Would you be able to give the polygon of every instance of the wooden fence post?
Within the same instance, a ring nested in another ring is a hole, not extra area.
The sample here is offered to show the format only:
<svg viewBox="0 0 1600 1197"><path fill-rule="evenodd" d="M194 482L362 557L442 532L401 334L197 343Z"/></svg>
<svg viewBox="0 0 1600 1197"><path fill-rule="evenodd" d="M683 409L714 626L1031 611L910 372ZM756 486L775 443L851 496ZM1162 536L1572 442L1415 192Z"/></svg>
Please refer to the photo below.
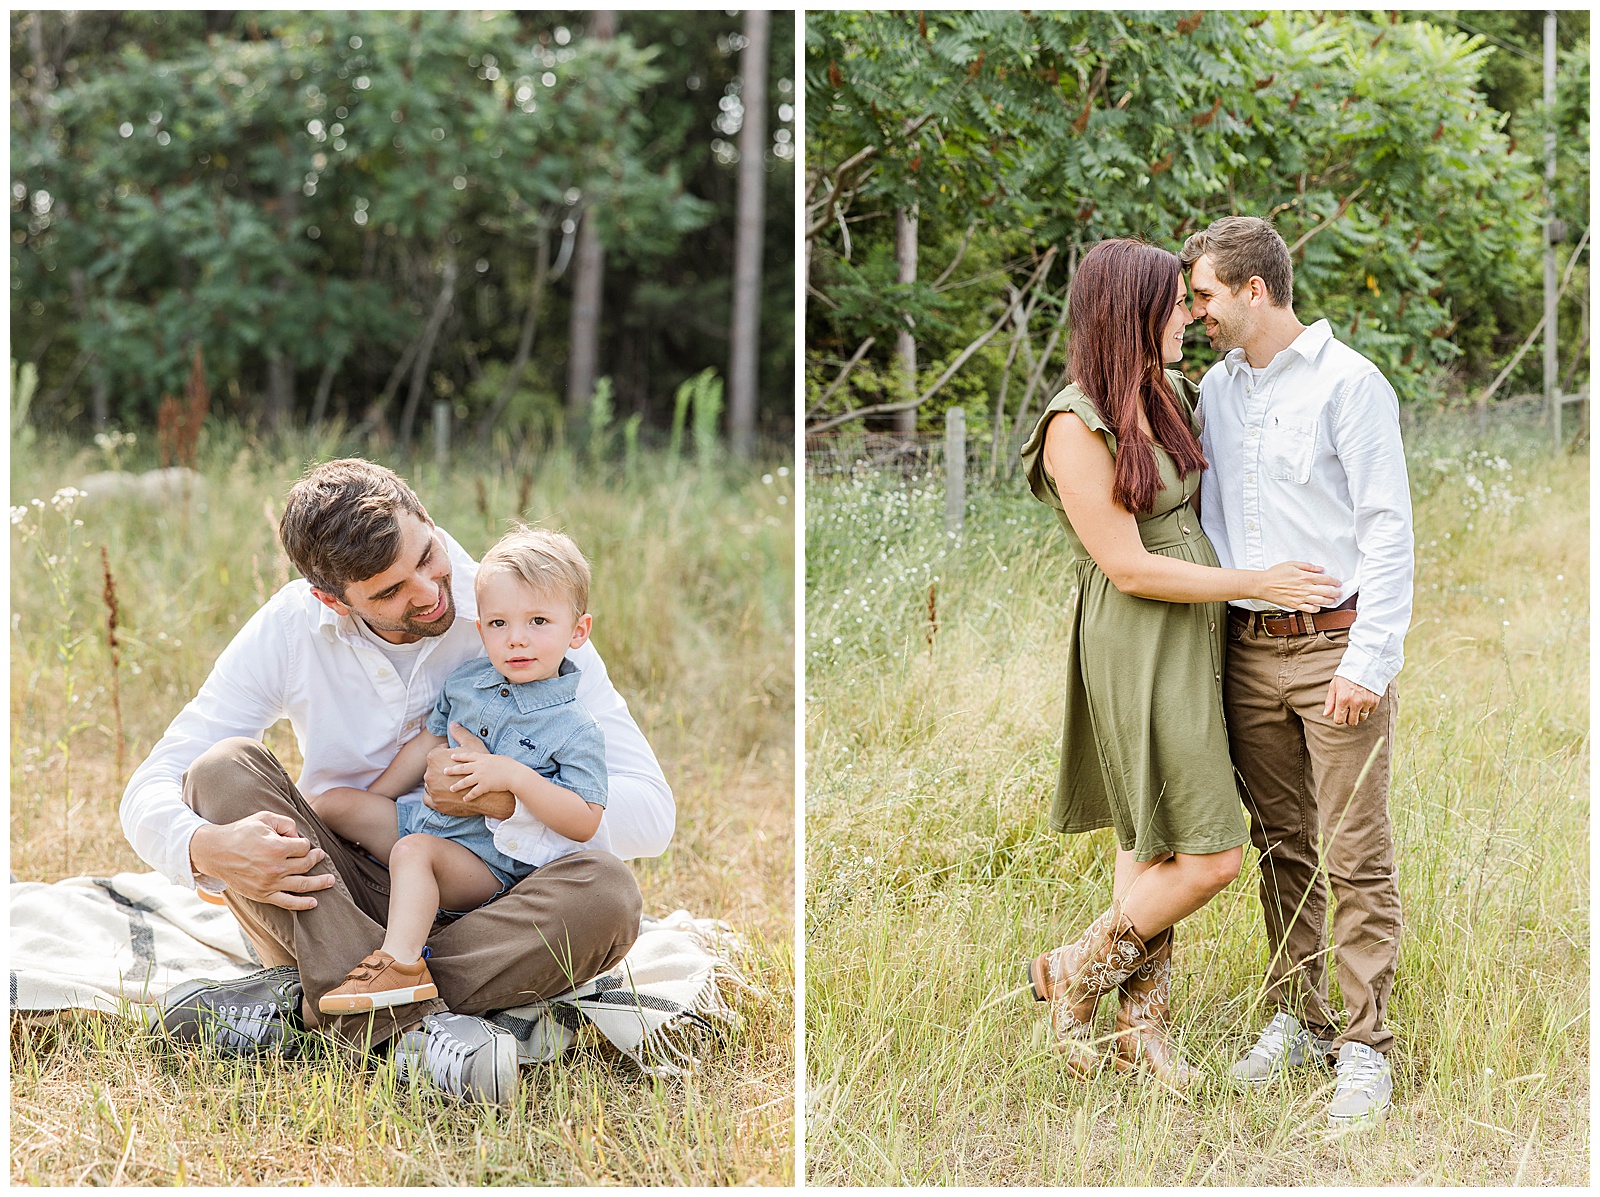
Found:
<svg viewBox="0 0 1600 1197"><path fill-rule="evenodd" d="M947 534L961 535L964 527L966 446L965 409L957 407L947 410L944 447L946 484L945 493L945 521Z"/></svg>
<svg viewBox="0 0 1600 1197"><path fill-rule="evenodd" d="M446 400L436 400L433 405L434 452L436 466L443 472L447 464L450 450L452 405Z"/></svg>

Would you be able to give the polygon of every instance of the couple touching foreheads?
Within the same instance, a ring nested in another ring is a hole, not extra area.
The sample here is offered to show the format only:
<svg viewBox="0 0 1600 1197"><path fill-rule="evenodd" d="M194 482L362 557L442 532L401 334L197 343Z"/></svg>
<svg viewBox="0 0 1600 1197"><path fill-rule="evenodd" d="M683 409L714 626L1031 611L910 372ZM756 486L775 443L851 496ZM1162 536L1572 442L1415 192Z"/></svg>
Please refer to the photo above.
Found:
<svg viewBox="0 0 1600 1197"><path fill-rule="evenodd" d="M1259 850L1259 889L1271 954L1265 985L1264 1030L1230 1071L1236 1082L1253 1085L1332 1060L1337 1078L1328 1114L1335 1126L1381 1120L1392 1092L1385 1013L1398 958L1401 918L1388 800L1398 675L1412 603L1413 529L1396 394L1374 364L1334 337L1326 320L1303 326L1293 310L1293 263L1284 241L1266 220L1231 216L1188 238L1180 255L1135 240L1102 241L1081 260L1070 296L1070 385L1052 400L1021 453L1033 494L1055 510L1067 534L1070 580L1062 763L1051 825L1066 834L1113 826L1118 842L1111 905L1075 940L1035 958L1027 969L1035 997L1048 1003L1056 1043L1074 1072L1090 1076L1105 1060L1180 1087L1194 1075L1171 1037L1169 1002L1174 926L1238 877L1247 838ZM1177 370L1185 328L1198 318L1221 358L1196 386ZM1347 1017L1329 1007L1325 919L1329 889L1336 903L1332 951ZM1117 993L1118 1010L1108 1051L1092 1031L1098 999Z"/></svg>

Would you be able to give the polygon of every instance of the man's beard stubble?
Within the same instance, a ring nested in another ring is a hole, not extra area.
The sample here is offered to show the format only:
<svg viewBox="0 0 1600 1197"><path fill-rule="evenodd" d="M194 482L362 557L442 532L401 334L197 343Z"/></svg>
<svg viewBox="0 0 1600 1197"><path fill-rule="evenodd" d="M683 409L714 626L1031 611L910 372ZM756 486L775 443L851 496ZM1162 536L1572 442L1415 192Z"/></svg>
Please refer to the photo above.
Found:
<svg viewBox="0 0 1600 1197"><path fill-rule="evenodd" d="M415 620L408 616L396 621L381 620L365 613L360 613L363 620L373 631L410 634L426 638L443 636L453 624L457 610L452 587L453 573L439 580L439 584L448 601L446 609L440 616L430 622Z"/></svg>
<svg viewBox="0 0 1600 1197"><path fill-rule="evenodd" d="M1243 344L1242 331L1234 321L1214 314L1213 321L1216 330L1208 335L1211 346L1217 353L1226 353Z"/></svg>

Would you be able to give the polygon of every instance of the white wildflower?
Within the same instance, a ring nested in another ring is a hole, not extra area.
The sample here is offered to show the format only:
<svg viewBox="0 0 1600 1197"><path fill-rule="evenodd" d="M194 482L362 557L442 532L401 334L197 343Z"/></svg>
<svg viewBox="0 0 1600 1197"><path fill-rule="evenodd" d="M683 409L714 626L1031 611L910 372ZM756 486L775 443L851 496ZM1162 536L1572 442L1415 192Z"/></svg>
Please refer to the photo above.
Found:
<svg viewBox="0 0 1600 1197"><path fill-rule="evenodd" d="M52 506L59 514L65 514L79 498L84 497L84 493L76 488L70 486L59 489L50 500Z"/></svg>

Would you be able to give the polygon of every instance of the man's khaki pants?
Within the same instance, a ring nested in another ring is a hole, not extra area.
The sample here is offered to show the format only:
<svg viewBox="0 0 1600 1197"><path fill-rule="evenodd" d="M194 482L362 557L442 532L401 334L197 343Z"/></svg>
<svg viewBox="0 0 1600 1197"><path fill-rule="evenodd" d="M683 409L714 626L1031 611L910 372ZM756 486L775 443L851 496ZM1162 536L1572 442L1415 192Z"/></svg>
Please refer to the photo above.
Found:
<svg viewBox="0 0 1600 1197"><path fill-rule="evenodd" d="M383 942L388 909L389 871L324 827L271 752L252 739L231 737L197 758L184 777L184 800L211 823L226 824L266 810L293 818L301 835L328 854L309 874L335 874L335 886L315 893L316 908L296 912L224 891L227 902L265 965L297 965L304 990L302 1017L307 1028L323 1028L354 1050L368 1049L442 1011L477 1015L557 995L607 970L624 956L638 935L642 899L632 873L616 856L599 851L579 852L543 866L495 901L448 924L436 924L429 938L429 967L440 997L369 1013L323 1016L317 1000Z"/></svg>
<svg viewBox="0 0 1600 1197"><path fill-rule="evenodd" d="M1396 714L1396 695L1392 685L1368 719L1349 727L1322 714L1330 684L1348 643L1348 630L1273 638L1231 612L1224 692L1231 753L1242 780L1253 842L1260 853L1260 896L1272 952L1267 977L1267 1001L1276 1009L1288 1012L1320 1038L1361 1043L1386 1053L1394 1043L1384 1015L1397 966L1402 920L1387 803ZM1329 1006L1325 922L1329 886L1336 902L1332 948L1348 1020L1345 1029ZM1359 787L1356 783L1370 756L1374 759Z"/></svg>

